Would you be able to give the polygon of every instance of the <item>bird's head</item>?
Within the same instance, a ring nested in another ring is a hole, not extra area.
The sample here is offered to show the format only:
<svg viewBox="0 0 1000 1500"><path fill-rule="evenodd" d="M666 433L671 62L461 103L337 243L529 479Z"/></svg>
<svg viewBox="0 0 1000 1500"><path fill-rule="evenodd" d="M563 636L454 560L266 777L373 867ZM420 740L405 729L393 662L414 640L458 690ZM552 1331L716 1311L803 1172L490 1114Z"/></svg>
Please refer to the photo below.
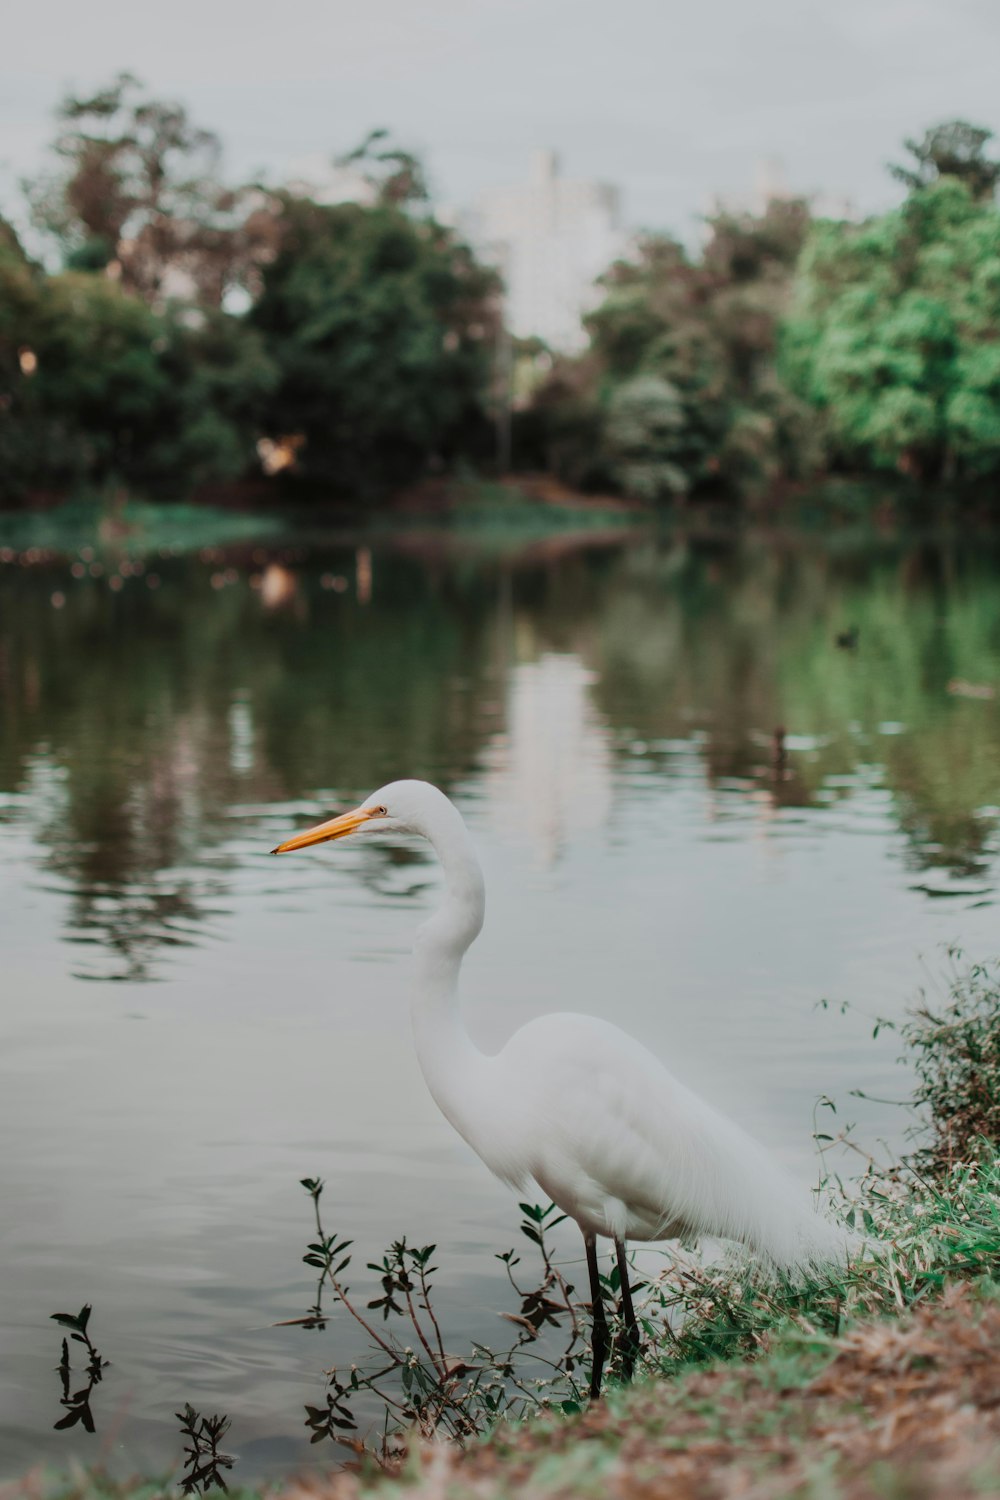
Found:
<svg viewBox="0 0 1000 1500"><path fill-rule="evenodd" d="M320 843L353 835L392 834L416 834L431 838L444 818L458 816L446 796L429 783L415 780L400 780L388 784L375 791L356 808L312 827L282 842L271 853L278 854L293 852Z"/></svg>

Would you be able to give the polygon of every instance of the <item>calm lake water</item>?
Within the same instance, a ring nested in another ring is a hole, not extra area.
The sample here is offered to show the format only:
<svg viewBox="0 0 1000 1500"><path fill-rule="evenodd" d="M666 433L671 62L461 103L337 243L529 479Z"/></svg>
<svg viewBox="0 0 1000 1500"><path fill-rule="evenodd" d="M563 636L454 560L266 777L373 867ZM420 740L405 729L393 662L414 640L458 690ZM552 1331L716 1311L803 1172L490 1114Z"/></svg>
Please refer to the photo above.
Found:
<svg viewBox="0 0 1000 1500"><path fill-rule="evenodd" d="M402 774L435 780L459 802L481 851L488 884L488 922L465 967L470 1029L490 1049L536 1013L567 1007L614 1018L770 1145L805 1180L815 1180L813 1106L828 1094L865 1143L902 1142L905 1113L852 1095L905 1096L893 1033L872 1040L872 1016L896 1016L946 968L941 946L955 940L977 959L996 954L1000 743L1000 548L989 538L757 533L618 537L594 531L525 543L408 530L394 538L244 542L201 552L121 542L47 553L0 552L0 871L5 984L0 1031L0 1469L11 1474L40 1459L105 1461L117 1472L170 1470L182 1454L175 1411L229 1412L236 1481L339 1455L330 1445L308 1449L303 1403L323 1404L324 1368L360 1357L364 1347L340 1315L322 1332L273 1325L306 1312L315 1286L301 1260L312 1221L300 1177L323 1176L327 1225L356 1240L356 1273L398 1235L439 1244L439 1305L452 1348L501 1339L497 1314L514 1306L494 1254L517 1241L518 1208L437 1114L411 1056L405 962L413 930L437 898L438 872L422 848L335 845L274 862L267 853L278 839ZM60 1334L48 1315L87 1303L108 1369L91 1402L98 1432L58 1431Z"/></svg>

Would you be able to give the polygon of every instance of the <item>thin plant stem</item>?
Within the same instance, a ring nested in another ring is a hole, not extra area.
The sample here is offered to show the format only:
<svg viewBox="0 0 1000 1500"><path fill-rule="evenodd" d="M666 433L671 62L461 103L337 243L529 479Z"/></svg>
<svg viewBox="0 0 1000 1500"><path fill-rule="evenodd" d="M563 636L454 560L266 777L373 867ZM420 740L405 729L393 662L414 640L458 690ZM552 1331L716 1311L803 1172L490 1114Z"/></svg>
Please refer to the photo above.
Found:
<svg viewBox="0 0 1000 1500"><path fill-rule="evenodd" d="M438 1357L432 1349L425 1335L414 1305L409 1285L404 1285L404 1292L411 1323L429 1359L439 1378L443 1379L447 1377L446 1359L442 1348L440 1352L441 1365L438 1364ZM425 1293L424 1298L425 1310L430 1311ZM408 1279L405 1268L401 1274ZM436 1321L431 1313L432 1322ZM423 1286L423 1278L421 1274L421 1283Z"/></svg>
<svg viewBox="0 0 1000 1500"><path fill-rule="evenodd" d="M425 1308L431 1319L441 1359L446 1367L447 1361L441 1331L437 1318L430 1301L429 1290L427 1286L425 1270L422 1264L419 1269L420 1284Z"/></svg>
<svg viewBox="0 0 1000 1500"><path fill-rule="evenodd" d="M332 1269L328 1267L325 1274L337 1296L354 1319L366 1332L378 1346L398 1364L400 1362L397 1354L389 1343L381 1337L351 1302L333 1273Z"/></svg>

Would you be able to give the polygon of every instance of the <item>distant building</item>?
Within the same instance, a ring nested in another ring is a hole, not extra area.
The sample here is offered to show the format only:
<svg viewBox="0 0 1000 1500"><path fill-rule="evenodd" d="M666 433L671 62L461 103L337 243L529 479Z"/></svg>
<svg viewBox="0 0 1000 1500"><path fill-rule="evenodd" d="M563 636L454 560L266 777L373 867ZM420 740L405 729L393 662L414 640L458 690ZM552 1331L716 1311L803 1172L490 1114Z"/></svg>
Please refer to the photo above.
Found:
<svg viewBox="0 0 1000 1500"><path fill-rule="evenodd" d="M556 351L575 352L587 344L581 316L601 299L595 279L628 250L630 241L619 225L619 192L611 184L561 177L555 153L541 150L534 155L530 178L526 183L488 190L473 210L456 212L438 204L435 211L441 222L452 223L484 260L498 267L506 287L506 324L517 337L538 336ZM337 164L316 155L296 162L290 189L326 204L349 202L371 204L377 196L372 182L355 166Z"/></svg>
<svg viewBox="0 0 1000 1500"><path fill-rule="evenodd" d="M594 280L627 250L628 240L619 225L619 190L610 184L560 177L556 155L549 150L536 153L529 182L486 191L473 213L463 217L462 228L481 256L499 267L506 285L507 324L515 336L538 336L557 351L574 352L587 344L581 316L600 300Z"/></svg>

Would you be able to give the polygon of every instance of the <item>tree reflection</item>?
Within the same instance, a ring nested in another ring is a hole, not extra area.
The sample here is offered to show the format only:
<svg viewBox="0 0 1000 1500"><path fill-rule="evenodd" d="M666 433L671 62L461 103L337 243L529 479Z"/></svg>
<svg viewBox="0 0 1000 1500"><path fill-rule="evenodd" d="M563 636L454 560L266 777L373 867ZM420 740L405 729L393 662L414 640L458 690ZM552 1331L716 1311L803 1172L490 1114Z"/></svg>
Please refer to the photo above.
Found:
<svg viewBox="0 0 1000 1500"><path fill-rule="evenodd" d="M484 708L483 680L496 669L488 648L490 601L472 592L458 601L444 584L411 565L391 571L372 608L321 586L322 570L293 559L280 565L301 574L294 611L269 609L252 566L221 574L214 559L161 562L158 590L132 578L122 590L110 591L106 577L74 579L68 570L10 568L1 688L0 775L4 791L21 793L47 868L62 878L71 899L69 938L115 956L114 966L94 969L100 977L147 978L157 952L196 940L210 918L225 911L232 806L299 799L321 788L360 789L402 773L429 776L447 785L469 773L497 715ZM55 581L65 597L58 611L50 603ZM337 576L350 570L340 558Z"/></svg>
<svg viewBox="0 0 1000 1500"><path fill-rule="evenodd" d="M994 750L1000 717L995 699L962 700L947 691L955 676L994 683L1000 675L1000 618L994 609L996 548L943 546L928 552L927 545L839 552L796 537L703 546L684 539L622 558L623 585L610 592L591 657L597 676L596 696L609 721L669 773L669 745L701 731L704 768L710 785L763 791L776 806L812 806L849 795L857 772L872 769L889 790L916 867L936 865L960 875L981 871L993 848L1000 773ZM855 650L837 649L837 633L845 620L858 631ZM774 776L774 744L779 728L783 733L784 761L781 776Z"/></svg>
<svg viewBox="0 0 1000 1500"><path fill-rule="evenodd" d="M1000 615L995 609L996 548L982 543L824 542L801 534L703 533L679 528L663 539L538 551L435 548L427 535L372 547L359 576L357 550L348 546L156 559L158 585L109 556L95 578L77 559L5 564L0 658L0 790L13 794L52 875L70 898L66 937L95 950L84 976L150 978L165 950L201 940L226 910L235 848L233 808L348 797L401 774L428 777L447 788L476 776L504 733L517 733L511 671L555 652L575 658L597 732L607 740L606 775L635 762L668 780L675 774L678 745L697 756L713 796L762 798L771 808L820 806L847 795L863 773L888 787L914 868L981 874L993 851L1000 791L1000 699L973 690L1000 678ZM279 567L290 606L271 608L261 581ZM837 635L855 629L855 649L838 649ZM392 881L408 872L381 864Z"/></svg>

